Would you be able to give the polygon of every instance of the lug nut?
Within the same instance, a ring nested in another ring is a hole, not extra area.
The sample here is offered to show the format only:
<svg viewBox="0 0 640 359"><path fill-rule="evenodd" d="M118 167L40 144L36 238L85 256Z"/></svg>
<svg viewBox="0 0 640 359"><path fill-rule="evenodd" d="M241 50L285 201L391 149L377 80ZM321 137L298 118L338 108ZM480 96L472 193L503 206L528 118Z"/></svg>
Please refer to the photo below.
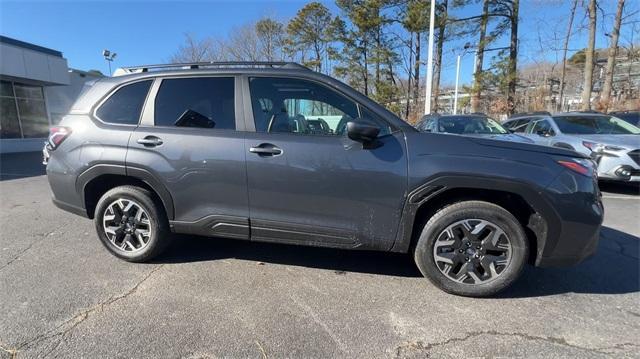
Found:
<svg viewBox="0 0 640 359"><path fill-rule="evenodd" d="M470 261L470 258L468 257L465 258L466 261Z"/></svg>
<svg viewBox="0 0 640 359"><path fill-rule="evenodd" d="M460 248L459 253L463 253L463 250L461 249Z"/></svg>

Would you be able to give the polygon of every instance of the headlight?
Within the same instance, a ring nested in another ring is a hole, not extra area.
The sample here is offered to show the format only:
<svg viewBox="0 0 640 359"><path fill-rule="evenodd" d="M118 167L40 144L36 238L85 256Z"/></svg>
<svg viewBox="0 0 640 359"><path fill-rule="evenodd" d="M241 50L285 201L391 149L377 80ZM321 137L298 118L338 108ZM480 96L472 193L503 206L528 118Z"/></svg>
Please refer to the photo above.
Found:
<svg viewBox="0 0 640 359"><path fill-rule="evenodd" d="M583 141L582 144L587 148L593 152L602 152L605 146L601 144L593 142L585 141Z"/></svg>

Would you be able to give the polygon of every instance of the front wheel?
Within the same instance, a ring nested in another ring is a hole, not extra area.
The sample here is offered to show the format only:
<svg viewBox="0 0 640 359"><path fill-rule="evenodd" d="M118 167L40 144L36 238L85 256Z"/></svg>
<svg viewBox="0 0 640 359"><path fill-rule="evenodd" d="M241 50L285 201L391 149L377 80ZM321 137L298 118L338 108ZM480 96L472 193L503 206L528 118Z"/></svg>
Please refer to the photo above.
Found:
<svg viewBox="0 0 640 359"><path fill-rule="evenodd" d="M445 207L432 216L424 227L416 246L414 254L416 263L423 275L440 288L449 293L465 296L478 297L491 296L511 285L519 276L528 258L528 241L522 227L514 216L503 208L491 203L479 201L463 201Z"/></svg>
<svg viewBox="0 0 640 359"><path fill-rule="evenodd" d="M166 216L163 207L152 196L148 190L133 186L119 186L108 191L99 199L96 209L94 221L97 233L103 245L114 255L125 260L133 262L147 262L162 252L168 244L170 233Z"/></svg>

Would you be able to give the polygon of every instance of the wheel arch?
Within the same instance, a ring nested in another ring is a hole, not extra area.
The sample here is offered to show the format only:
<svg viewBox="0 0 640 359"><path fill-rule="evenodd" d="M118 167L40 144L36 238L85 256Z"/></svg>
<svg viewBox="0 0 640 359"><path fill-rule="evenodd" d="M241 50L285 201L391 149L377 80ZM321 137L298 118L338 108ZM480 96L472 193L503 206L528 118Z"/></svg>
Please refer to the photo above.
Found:
<svg viewBox="0 0 640 359"><path fill-rule="evenodd" d="M407 197L398 234L391 251L398 252L409 252L414 248L424 225L439 209L451 204L467 200L480 200L495 204L504 208L515 216L524 229L530 244L530 261L534 262L540 254L550 230L556 230L556 217L550 214L552 210L539 194L539 190L530 184L510 179L461 175L451 175L430 180L415 189Z"/></svg>
<svg viewBox="0 0 640 359"><path fill-rule="evenodd" d="M107 191L113 188L124 185L132 185L144 188L148 190L159 199L163 206L168 219L172 220L174 217L174 207L171 195L163 184L149 172L143 169L133 168L117 165L97 165L90 168L81 174L76 182L76 190L80 195L89 219L93 219L96 205L101 196Z"/></svg>

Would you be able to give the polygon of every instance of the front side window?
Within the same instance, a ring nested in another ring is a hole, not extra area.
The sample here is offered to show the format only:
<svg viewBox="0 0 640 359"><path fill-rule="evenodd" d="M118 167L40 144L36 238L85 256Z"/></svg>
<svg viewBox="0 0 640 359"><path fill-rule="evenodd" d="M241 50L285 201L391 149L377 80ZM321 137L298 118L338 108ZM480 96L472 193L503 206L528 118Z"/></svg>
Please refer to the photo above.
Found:
<svg viewBox="0 0 640 359"><path fill-rule="evenodd" d="M524 120L517 120L511 121L504 125L508 128L513 132L518 133L524 133L530 120L526 119L522 119Z"/></svg>
<svg viewBox="0 0 640 359"><path fill-rule="evenodd" d="M155 126L163 126L190 127L216 129L236 129L234 95L235 81L233 77L202 77L200 78L189 78L167 79L163 80L155 100Z"/></svg>
<svg viewBox="0 0 640 359"><path fill-rule="evenodd" d="M541 135L554 135L554 132L549 121L545 120L541 120L534 123L531 130L531 133Z"/></svg>
<svg viewBox="0 0 640 359"><path fill-rule="evenodd" d="M140 114L146 98L149 89L152 82L151 80L137 82L121 87L104 102L96 112L97 117L104 122L115 124L137 125L140 118Z"/></svg>
<svg viewBox="0 0 640 359"><path fill-rule="evenodd" d="M606 115L598 116L584 116L572 115L570 116L555 116L554 119L558 127L562 133L571 134L640 134L640 128L626 122L618 118Z"/></svg>
<svg viewBox="0 0 640 359"><path fill-rule="evenodd" d="M345 134L347 121L364 121L373 122L381 128L380 135L389 134L390 130L389 126L365 109L354 102L338 93L316 83L300 79L259 77L250 79L251 98L255 124L257 132L269 132L290 133L312 135L332 135L341 136Z"/></svg>

